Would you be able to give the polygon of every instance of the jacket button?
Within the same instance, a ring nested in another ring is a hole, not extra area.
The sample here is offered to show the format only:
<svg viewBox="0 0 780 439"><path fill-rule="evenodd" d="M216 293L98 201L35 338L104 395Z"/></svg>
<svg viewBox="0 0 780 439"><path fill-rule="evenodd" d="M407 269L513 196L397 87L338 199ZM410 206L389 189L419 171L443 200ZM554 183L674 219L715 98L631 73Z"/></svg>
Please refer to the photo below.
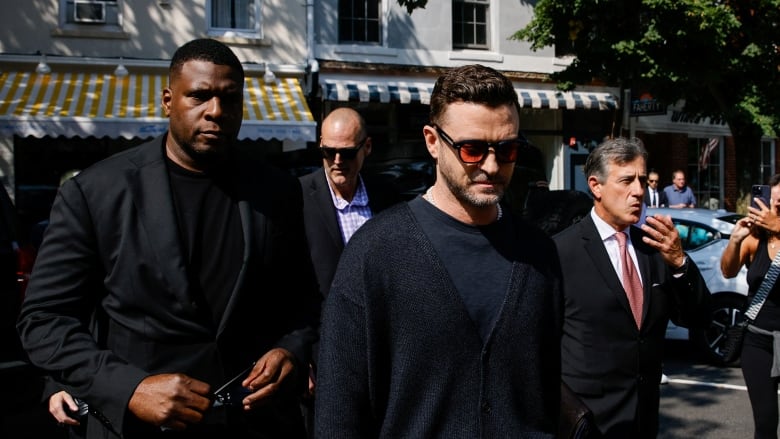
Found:
<svg viewBox="0 0 780 439"><path fill-rule="evenodd" d="M482 411L486 413L490 413L491 409L491 408L488 402L487 403L486 401L481 403L481 407Z"/></svg>

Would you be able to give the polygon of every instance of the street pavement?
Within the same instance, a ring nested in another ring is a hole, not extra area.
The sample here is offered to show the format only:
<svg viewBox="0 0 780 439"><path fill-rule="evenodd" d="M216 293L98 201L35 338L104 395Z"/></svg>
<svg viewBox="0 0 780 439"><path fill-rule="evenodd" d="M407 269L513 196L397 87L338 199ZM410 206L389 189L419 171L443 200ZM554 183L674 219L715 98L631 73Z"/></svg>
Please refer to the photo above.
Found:
<svg viewBox="0 0 780 439"><path fill-rule="evenodd" d="M670 379L670 383L661 386L659 438L678 439L700 438L705 439L716 439L753 438L752 414L741 370L737 367L717 367L706 364L691 350L686 342L668 342L664 366L664 371Z"/></svg>

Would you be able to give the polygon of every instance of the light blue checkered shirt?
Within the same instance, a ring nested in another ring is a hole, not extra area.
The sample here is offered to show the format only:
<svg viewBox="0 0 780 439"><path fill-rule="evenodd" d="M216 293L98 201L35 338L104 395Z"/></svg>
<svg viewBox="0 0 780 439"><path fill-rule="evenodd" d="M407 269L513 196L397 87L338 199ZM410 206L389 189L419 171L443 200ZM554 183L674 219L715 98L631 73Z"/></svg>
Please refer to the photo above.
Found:
<svg viewBox="0 0 780 439"><path fill-rule="evenodd" d="M351 203L337 196L330 185L328 185L334 206L335 206L343 241L345 245L357 229L373 216L368 204L369 200L361 175L359 177L358 187Z"/></svg>

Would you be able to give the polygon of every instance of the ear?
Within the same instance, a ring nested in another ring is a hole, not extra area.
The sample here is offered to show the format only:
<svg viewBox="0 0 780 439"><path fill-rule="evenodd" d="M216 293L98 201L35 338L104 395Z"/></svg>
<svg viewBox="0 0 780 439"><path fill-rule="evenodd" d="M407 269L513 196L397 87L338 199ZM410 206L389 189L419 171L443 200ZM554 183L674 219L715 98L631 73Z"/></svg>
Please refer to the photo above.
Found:
<svg viewBox="0 0 780 439"><path fill-rule="evenodd" d="M168 88L164 88L162 92L161 99L161 105L165 117L169 117L170 113L170 106L172 98L172 91Z"/></svg>
<svg viewBox="0 0 780 439"><path fill-rule="evenodd" d="M601 198L601 184L595 176L589 176L588 179L588 186L595 199L600 200Z"/></svg>
<svg viewBox="0 0 780 439"><path fill-rule="evenodd" d="M366 150L365 151L364 157L368 157L371 154L372 150L372 141L371 137L367 137L365 141L365 143L362 149Z"/></svg>
<svg viewBox="0 0 780 439"><path fill-rule="evenodd" d="M438 150L439 145L438 138L435 128L429 125L425 125L423 128L423 134L429 154L436 160L438 160L439 151Z"/></svg>

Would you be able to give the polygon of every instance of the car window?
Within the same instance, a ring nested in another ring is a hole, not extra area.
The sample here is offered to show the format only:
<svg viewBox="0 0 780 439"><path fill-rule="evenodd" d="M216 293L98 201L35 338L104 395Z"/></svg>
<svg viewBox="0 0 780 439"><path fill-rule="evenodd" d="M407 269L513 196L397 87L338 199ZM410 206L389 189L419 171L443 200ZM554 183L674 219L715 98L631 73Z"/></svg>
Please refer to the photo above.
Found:
<svg viewBox="0 0 780 439"><path fill-rule="evenodd" d="M675 219L674 222L679 234L684 251L696 250L722 237L717 230L702 225L686 223L686 222Z"/></svg>
<svg viewBox="0 0 780 439"><path fill-rule="evenodd" d="M679 223L674 223L678 231L684 250L689 250L688 240L690 227L687 225Z"/></svg>
<svg viewBox="0 0 780 439"><path fill-rule="evenodd" d="M715 235L713 232L701 227L692 227L689 237L690 248L698 248L707 244L713 241Z"/></svg>

